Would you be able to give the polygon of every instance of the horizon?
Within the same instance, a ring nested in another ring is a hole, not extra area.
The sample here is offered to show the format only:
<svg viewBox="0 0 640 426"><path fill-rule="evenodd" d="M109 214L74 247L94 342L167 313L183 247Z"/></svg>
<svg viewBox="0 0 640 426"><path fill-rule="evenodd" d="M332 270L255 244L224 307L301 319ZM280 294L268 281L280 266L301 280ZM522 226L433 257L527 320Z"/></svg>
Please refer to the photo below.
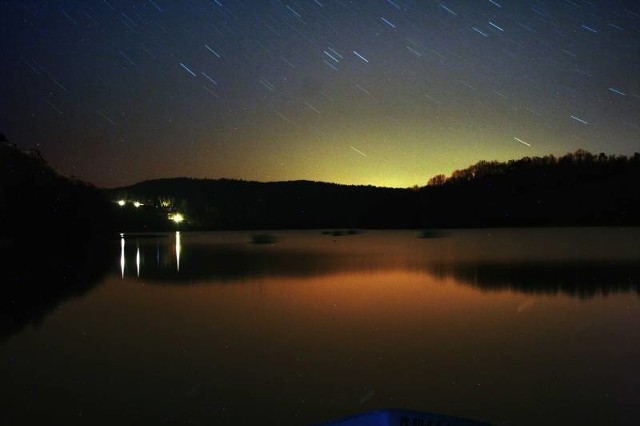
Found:
<svg viewBox="0 0 640 426"><path fill-rule="evenodd" d="M294 0L287 5L278 1L135 1L62 0L49 5L36 2L0 2L1 46L5 59L0 65L5 95L0 103L0 129L17 147L38 149L54 168L103 188L128 186L145 180L189 175L199 179L227 178L263 182L302 180L396 188L423 186L432 177L458 170L481 161L509 161L527 156L560 155L580 149L628 156L640 150L640 66L636 60L640 45L640 3L633 1L577 3L546 0L533 2L461 1L420 3L411 0L364 2Z"/></svg>
<svg viewBox="0 0 640 426"><path fill-rule="evenodd" d="M68 178L79 179L100 189L109 190L115 190L149 182L161 180L181 179L218 181L222 180L264 184L275 183L288 183L303 182L325 184L344 186L372 186L377 188L392 189L412 189L416 187L424 187L428 186L428 180L438 175L433 175L422 184L416 184L404 187L394 186L382 186L369 183L346 183L327 181L313 180L302 178L297 178L282 180L270 180L268 181L229 177L199 177L183 175L153 177L127 184L116 186L99 186L74 175L68 175L59 170L48 162L46 158L42 157L45 162L57 173ZM604 153L607 157L614 156L620 156L628 158L640 154L640 152L636 151L630 155L607 153L605 152L595 153L579 148L576 151L563 153L559 155L551 154L547 154L539 156L525 156L504 161L481 159L473 163L447 173L442 173L446 178L450 178L455 171L467 169L476 165L481 162L496 162L500 164L505 164L512 161L520 161L526 158L535 159L539 159L550 156L554 157L558 159L568 155L584 152L596 156ZM21 148L7 139L2 142L16 148L26 153L35 152L42 156L41 152L37 147L27 148Z"/></svg>
<svg viewBox="0 0 640 426"><path fill-rule="evenodd" d="M394 189L412 189L416 187L424 187L428 186L428 180L423 183L404 187L399 187L381 186L368 183L346 183L326 181L311 180L302 178L298 179L276 180L267 181L253 180L241 178L219 177L197 177L182 175L177 176L168 176L158 177L142 180L131 184L114 187L97 187L101 189L112 190L130 187L136 185L159 180L182 179L203 180L218 181L222 180L264 184L277 183L290 183L303 182L344 186L372 186L377 188ZM448 173L442 173L446 178L450 178L455 171L459 170L463 170L474 166L480 162L497 162L501 164L505 164L511 161L520 161L526 158L536 159L551 156L558 158L581 151L586 151L580 148L573 152L568 152L561 155L548 154L540 156L527 156L506 160L508 161L486 160L482 159L459 169L453 170ZM609 156L622 156L628 158L632 157L640 152L635 152L630 155L604 153L593 153L587 150L586 152L595 156L602 154ZM428 179L438 176L434 175Z"/></svg>

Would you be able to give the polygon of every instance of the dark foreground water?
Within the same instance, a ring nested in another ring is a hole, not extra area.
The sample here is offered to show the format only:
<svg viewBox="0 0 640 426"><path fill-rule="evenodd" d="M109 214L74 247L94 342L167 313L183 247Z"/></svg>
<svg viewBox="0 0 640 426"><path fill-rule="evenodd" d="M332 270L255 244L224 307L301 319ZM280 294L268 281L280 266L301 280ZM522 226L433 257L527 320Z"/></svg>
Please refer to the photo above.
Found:
<svg viewBox="0 0 640 426"><path fill-rule="evenodd" d="M462 230L416 239L417 231L374 231L345 236L321 235L320 231L274 232L275 244L252 244L248 233L126 235L114 244L110 270L86 288L58 295L54 301L40 303L4 329L0 345L0 424L205 424L209 425L310 424L377 408L408 408L488 421L496 425L638 425L640 416L640 229L594 229Z"/></svg>

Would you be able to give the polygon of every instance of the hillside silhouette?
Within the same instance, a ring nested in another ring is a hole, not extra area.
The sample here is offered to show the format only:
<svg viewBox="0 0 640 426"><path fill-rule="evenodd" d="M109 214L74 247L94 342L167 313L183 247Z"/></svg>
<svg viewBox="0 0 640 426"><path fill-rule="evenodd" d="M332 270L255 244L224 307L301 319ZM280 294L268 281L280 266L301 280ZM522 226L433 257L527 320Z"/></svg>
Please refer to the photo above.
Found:
<svg viewBox="0 0 640 426"><path fill-rule="evenodd" d="M169 209L182 212L188 217L188 223L182 226L193 229L288 229L343 228L366 227L366 214L372 214L377 208L386 208L395 205L410 206L414 195L408 190L367 186L353 186L307 181L296 181L265 183L225 179L214 180L183 178L173 178L148 181L108 191L112 199L140 200L145 203L149 223L157 223L158 218L150 215L150 211L159 211L162 203L169 204ZM376 215L384 218L383 222L392 227L410 227L415 219L411 210L390 208L386 211L376 211ZM125 219L135 215L139 209L130 206L124 208L121 217ZM124 220L123 228L130 228L130 222ZM161 219L167 224L165 214Z"/></svg>
<svg viewBox="0 0 640 426"><path fill-rule="evenodd" d="M527 157L506 162L481 161L467 168L431 178L424 186L404 189L305 181L255 182L241 180L177 178L151 180L120 188L100 190L79 180L63 176L50 167L37 151L20 151L1 137L0 158L3 167L0 171L0 238L6 242L42 234L67 240L95 241L118 232L147 232L176 230L337 229L368 229L489 227L640 225L640 153L631 156L595 155L583 150L561 156ZM184 216L184 222L177 224L168 219L178 213Z"/></svg>
<svg viewBox="0 0 640 426"><path fill-rule="evenodd" d="M31 236L46 235L51 237L64 236L64 240L85 239L89 237L94 240L109 233L112 229L112 220L108 212L111 206L102 192L93 186L78 179L66 177L55 170L48 164L37 150L22 151L8 142L4 135L0 135L0 238L22 240Z"/></svg>
<svg viewBox="0 0 640 426"><path fill-rule="evenodd" d="M640 225L640 193L637 189L640 182L640 153L629 157L600 154L596 156L582 149L563 156L528 157L503 163L482 161L466 169L453 172L450 177L436 176L430 180L428 186L420 190L421 212L421 223L437 227L545 226L600 225Z"/></svg>
<svg viewBox="0 0 640 426"><path fill-rule="evenodd" d="M98 189L76 179L70 179L58 173L48 165L37 151L22 151L12 145L0 133L0 256L3 265L0 269L0 341L29 324L36 324L63 301L83 294L96 285L107 270L113 257L108 240L114 233L114 222L109 213L112 208Z"/></svg>
<svg viewBox="0 0 640 426"><path fill-rule="evenodd" d="M145 230L176 229L166 218L167 212L181 211L187 219L180 229L228 230L235 229L392 228L430 228L540 226L640 225L640 153L630 156L595 155L581 150L563 156L528 157L507 162L481 161L465 169L455 171L448 177L441 175L433 177L425 186L406 189L345 185L306 181L295 181L267 183L225 179L216 180L184 178L150 180L127 187L106 190L110 199L137 200L144 203L143 208L133 208L130 203L116 213L120 230Z"/></svg>

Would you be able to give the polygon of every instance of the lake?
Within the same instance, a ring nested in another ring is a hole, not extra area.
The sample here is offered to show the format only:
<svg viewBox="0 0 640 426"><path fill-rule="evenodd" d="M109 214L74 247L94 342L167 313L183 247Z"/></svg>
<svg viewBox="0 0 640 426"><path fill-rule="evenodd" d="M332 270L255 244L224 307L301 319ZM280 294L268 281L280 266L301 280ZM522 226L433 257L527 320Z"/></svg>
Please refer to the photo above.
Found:
<svg viewBox="0 0 640 426"><path fill-rule="evenodd" d="M319 231L273 231L273 244L253 244L249 232L125 234L103 255L108 266L92 282L29 308L11 320L0 343L0 424L259 424L306 425L380 408L402 408L448 414L504 425L640 425L640 228L442 230L418 239L419 231L366 231L353 235L324 235ZM37 269L44 260L32 259L29 267ZM56 284L44 281L38 289ZM36 300L42 290L30 293Z"/></svg>

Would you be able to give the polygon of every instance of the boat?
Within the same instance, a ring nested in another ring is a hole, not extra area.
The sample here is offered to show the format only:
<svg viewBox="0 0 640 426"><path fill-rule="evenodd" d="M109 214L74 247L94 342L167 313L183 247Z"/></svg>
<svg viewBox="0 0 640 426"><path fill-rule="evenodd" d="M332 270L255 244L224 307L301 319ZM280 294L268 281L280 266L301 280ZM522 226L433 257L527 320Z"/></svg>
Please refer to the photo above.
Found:
<svg viewBox="0 0 640 426"><path fill-rule="evenodd" d="M317 426L490 426L489 423L441 414L398 409L387 409L385 410L377 410L343 418L323 423Z"/></svg>

